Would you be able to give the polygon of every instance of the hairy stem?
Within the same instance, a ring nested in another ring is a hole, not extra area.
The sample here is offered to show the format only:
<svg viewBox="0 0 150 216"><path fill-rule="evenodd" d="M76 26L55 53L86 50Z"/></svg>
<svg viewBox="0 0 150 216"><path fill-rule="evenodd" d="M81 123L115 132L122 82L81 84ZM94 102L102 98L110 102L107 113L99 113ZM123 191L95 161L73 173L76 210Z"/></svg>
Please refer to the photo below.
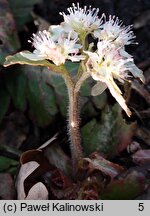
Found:
<svg viewBox="0 0 150 216"><path fill-rule="evenodd" d="M76 84L73 82L69 73L65 72L63 75L64 78L67 86L69 98L69 121L68 125L69 137L71 144L70 148L71 150L72 162L74 169L77 169L77 165L79 160L82 156L81 140L79 124L79 92L75 90L75 88Z"/></svg>
<svg viewBox="0 0 150 216"><path fill-rule="evenodd" d="M78 162L82 157L81 139L80 133L79 122L79 92L75 92L75 90L76 89L72 88L69 93L69 127L69 132L71 144L71 151L73 163L73 166L76 170Z"/></svg>

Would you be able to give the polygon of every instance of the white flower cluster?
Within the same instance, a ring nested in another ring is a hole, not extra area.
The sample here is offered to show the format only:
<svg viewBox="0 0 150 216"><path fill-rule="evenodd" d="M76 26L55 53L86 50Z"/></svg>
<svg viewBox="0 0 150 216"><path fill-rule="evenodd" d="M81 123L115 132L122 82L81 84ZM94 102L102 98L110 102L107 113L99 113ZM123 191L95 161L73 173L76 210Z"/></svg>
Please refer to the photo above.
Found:
<svg viewBox="0 0 150 216"><path fill-rule="evenodd" d="M63 15L64 20L59 26L50 26L48 31L39 32L35 35L33 33L32 43L35 49L32 53L21 52L24 57L34 61L46 59L52 61L54 64L59 65L64 64L66 60L76 61L85 60L87 69L85 73L89 73L97 83L92 90L92 95L97 95L103 92L107 87L113 96L130 117L131 113L127 106L120 90L114 80L118 80L123 83L126 80L132 75L144 81L144 77L142 71L135 66L133 59L133 57L125 51L125 45L128 45L134 42L135 37L132 30L132 26L125 27L117 17L113 16L109 16L108 21L103 13L100 19L98 16L99 9L88 7L81 8L77 2L77 5L73 4L73 6L67 9L67 13L63 12L59 14ZM87 40L86 36L90 34L94 39L98 40L96 51L91 51L90 45L85 48L82 39Z"/></svg>
<svg viewBox="0 0 150 216"><path fill-rule="evenodd" d="M97 84L93 87L92 92L93 95L97 95L103 92L107 87L113 96L129 116L131 115L131 112L127 106L123 97L121 91L117 85L114 80L118 80L122 83L130 77L129 72L135 77L137 77L144 82L144 77L142 71L134 64L133 57L125 51L125 45L132 44L135 37L131 28L133 26L126 26L128 27L123 26L121 21L113 16L109 16L109 20L106 22L106 16L102 14L104 21L100 28L94 31L94 37L98 38L97 49L95 52L85 51L89 58L87 62L87 68L88 72L90 72L93 79L97 81Z"/></svg>
<svg viewBox="0 0 150 216"><path fill-rule="evenodd" d="M82 46L78 43L78 37L72 38L72 32L69 32L66 38L64 32L61 32L61 29L54 29L56 30L55 34L52 35L50 31L48 31L44 30L43 32L39 32L35 35L34 33L33 35L32 42L30 41L33 45L35 49L32 53L21 52L22 56L23 56L28 59L35 61L47 59L52 61L55 65L60 65L65 63L66 59L68 59L72 61L79 61L84 59L84 56L80 55L77 55L79 51L79 50Z"/></svg>

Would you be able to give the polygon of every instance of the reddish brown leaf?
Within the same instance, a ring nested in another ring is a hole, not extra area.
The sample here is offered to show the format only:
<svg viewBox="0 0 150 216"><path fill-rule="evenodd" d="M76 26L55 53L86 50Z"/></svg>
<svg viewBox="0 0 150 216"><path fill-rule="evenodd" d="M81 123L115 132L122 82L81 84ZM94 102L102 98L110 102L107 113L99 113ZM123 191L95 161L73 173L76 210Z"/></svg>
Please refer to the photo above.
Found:
<svg viewBox="0 0 150 216"><path fill-rule="evenodd" d="M150 163L150 150L139 150L134 154L132 156L133 162L139 165L149 165Z"/></svg>
<svg viewBox="0 0 150 216"><path fill-rule="evenodd" d="M78 199L89 200L97 200L99 197L99 192L101 189L100 181L99 183L97 179L95 176L91 176L91 177L86 178L81 185L80 190L78 194Z"/></svg>
<svg viewBox="0 0 150 216"><path fill-rule="evenodd" d="M55 169L52 174L50 188L52 192L57 199L75 199L77 195L75 194L77 194L76 185L71 183L71 182L68 177L63 174L61 170L57 169Z"/></svg>
<svg viewBox="0 0 150 216"><path fill-rule="evenodd" d="M111 177L111 179L115 178L117 175L124 171L124 168L123 167L109 161L104 158L97 153L93 153L95 154L92 154L90 158L85 158L84 160L88 162L89 162L89 171L92 172L95 170L98 170L105 174L107 176Z"/></svg>

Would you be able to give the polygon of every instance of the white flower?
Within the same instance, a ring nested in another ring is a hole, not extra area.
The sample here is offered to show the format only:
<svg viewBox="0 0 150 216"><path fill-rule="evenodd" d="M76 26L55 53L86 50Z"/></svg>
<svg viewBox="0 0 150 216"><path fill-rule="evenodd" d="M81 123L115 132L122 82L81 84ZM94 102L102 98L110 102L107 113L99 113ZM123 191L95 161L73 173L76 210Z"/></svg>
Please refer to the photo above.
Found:
<svg viewBox="0 0 150 216"><path fill-rule="evenodd" d="M120 53L121 48L117 48L107 41L100 41L102 42L98 42L98 49L97 51L93 53L94 52L85 51L85 52L89 57L88 61L87 62L87 70L88 74L90 72L93 79L99 82L94 86L92 90L92 94L95 96L101 93L108 87L108 88L113 96L118 102L125 111L129 117L131 114L131 112L127 106L123 97L121 91L115 82L114 79L116 79L122 82L130 77L128 73L130 71L135 77L139 77L142 81L144 79L143 76L142 71L136 67L134 63L132 58L127 58L123 57Z"/></svg>
<svg viewBox="0 0 150 216"><path fill-rule="evenodd" d="M53 64L59 65L64 64L66 60L66 59L70 59L72 61L79 61L85 58L81 55L77 55L81 46L81 45L77 43L78 39L79 38L71 39L71 33L69 33L67 38L65 38L63 34L59 34L59 36L56 42L54 39L48 31L44 30L43 32L38 32L38 34L33 34L32 43L35 49L32 53L21 52L21 55L28 59L29 59L33 61L43 60L45 59L50 60L55 63Z"/></svg>
<svg viewBox="0 0 150 216"><path fill-rule="evenodd" d="M106 22L106 17L104 13L102 16L103 19L104 17L104 22L102 26L101 25L101 29L97 30L94 33L94 35L97 39L98 37L100 41L105 40L112 42L116 45L119 46L129 45L130 44L134 42L135 36L132 30L132 25L126 26L123 25L122 21L119 20L118 17L112 16L110 14L108 22L107 20Z"/></svg>
<svg viewBox="0 0 150 216"><path fill-rule="evenodd" d="M61 25L51 25L48 30L50 32L51 36L54 41L58 41L59 37L61 37L62 34L66 39L68 36L68 31L65 31L64 27ZM71 33L71 39L76 39L78 37L77 33L70 29L69 33Z"/></svg>
<svg viewBox="0 0 150 216"><path fill-rule="evenodd" d="M75 4L71 4L74 6L67 9L69 13L70 14L66 14L63 12L59 13L63 16L64 20L63 26L67 29L68 27L68 30L72 29L79 34L86 33L90 33L95 30L99 28L100 27L102 22L101 19L98 18L98 15L99 9L94 8L92 9L90 5L88 9L87 6L84 6L84 8L81 8L79 5L79 3L77 3L77 7Z"/></svg>

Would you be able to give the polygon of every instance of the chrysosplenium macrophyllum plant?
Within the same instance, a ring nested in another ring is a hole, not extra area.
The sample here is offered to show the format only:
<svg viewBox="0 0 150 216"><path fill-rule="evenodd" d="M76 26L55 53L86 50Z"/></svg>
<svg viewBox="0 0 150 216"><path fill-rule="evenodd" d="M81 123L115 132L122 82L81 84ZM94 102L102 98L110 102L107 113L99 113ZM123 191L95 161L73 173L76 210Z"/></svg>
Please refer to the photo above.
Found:
<svg viewBox="0 0 150 216"><path fill-rule="evenodd" d="M71 150L73 166L77 167L78 160L82 158L82 153L80 132L79 125L79 94L82 84L90 77L96 81L96 84L91 88L91 93L94 97L100 94L107 88L129 117L131 112L127 105L120 89L117 84L119 82L123 84L125 80L130 82L131 77L139 78L144 83L144 79L142 71L134 64L133 56L127 53L124 46L134 43L135 37L132 30L132 26L124 26L122 22L117 17L113 16L106 17L104 13L101 17L98 17L99 9L88 7L81 8L77 2L77 5L73 4L72 7L68 8L66 13L64 12L60 13L64 20L60 25L51 25L48 30L40 31L36 34L34 34L30 42L34 48L33 53L27 51L23 51L12 56L7 57L4 66L8 66L12 64L28 64L37 66L39 65L48 67L52 71L60 75L64 78L68 90L69 100L69 120L68 127L71 146ZM69 73L65 66L66 61L79 62L80 64L79 68L74 77ZM89 36L92 38L93 42L89 43Z"/></svg>

